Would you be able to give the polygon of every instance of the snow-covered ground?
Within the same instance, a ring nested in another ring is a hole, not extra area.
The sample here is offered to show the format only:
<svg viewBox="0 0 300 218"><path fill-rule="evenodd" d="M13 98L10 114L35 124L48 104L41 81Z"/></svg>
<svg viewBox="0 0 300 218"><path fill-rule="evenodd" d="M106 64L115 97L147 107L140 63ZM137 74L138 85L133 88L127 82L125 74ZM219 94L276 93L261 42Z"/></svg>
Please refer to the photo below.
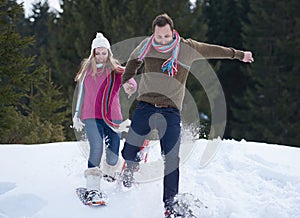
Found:
<svg viewBox="0 0 300 218"><path fill-rule="evenodd" d="M0 145L0 218L7 217L61 218L70 217L75 218L92 217L163 218L162 189L162 179L139 184L130 191L125 192L119 189L117 183L102 182L102 186L109 197L109 205L102 207L90 207L82 205L75 194L75 189L86 184L83 176L83 172L86 166L86 158L84 154L82 144L75 142L58 143L34 145ZM216 156L204 169L199 167L199 160L208 141L204 140L190 141L183 139L182 146L190 144L194 146L191 154L181 166L180 193L193 193L208 207L207 212L210 217L250 218L257 217L295 218L300 216L300 149L284 146L233 140L223 140ZM159 154L158 142L152 141L149 157Z"/></svg>

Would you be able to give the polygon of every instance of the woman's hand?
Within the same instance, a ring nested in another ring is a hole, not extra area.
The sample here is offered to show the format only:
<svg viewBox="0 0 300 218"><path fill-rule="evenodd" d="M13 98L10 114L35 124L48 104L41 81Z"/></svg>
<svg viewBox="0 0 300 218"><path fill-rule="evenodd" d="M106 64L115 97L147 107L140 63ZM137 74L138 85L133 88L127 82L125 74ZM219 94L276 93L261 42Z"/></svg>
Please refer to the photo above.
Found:
<svg viewBox="0 0 300 218"><path fill-rule="evenodd" d="M78 131L82 131L82 130L85 125L80 119L81 118L79 118L75 115L73 118L73 128L77 130Z"/></svg>

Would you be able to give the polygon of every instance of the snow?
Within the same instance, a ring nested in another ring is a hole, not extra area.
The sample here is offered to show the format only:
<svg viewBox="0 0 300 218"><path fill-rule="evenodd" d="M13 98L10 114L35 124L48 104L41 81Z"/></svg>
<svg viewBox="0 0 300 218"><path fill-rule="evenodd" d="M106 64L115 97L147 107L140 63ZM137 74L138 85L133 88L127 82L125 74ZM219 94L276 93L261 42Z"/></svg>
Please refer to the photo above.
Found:
<svg viewBox="0 0 300 218"><path fill-rule="evenodd" d="M34 145L0 145L0 217L21 218L29 217L38 218L68 217L77 218L87 217L91 218L98 217L159 218L163 217L162 190L162 178L149 182L142 182L129 191L123 191L117 183L102 182L102 186L109 197L109 205L101 207L90 207L82 205L75 194L75 188L85 186L85 180L83 175L86 165L86 157L82 143L76 142L63 142L57 143ZM263 143L229 140L222 140L218 152L212 161L204 168L199 167L200 157L208 141L204 139L193 141L182 138L182 147L192 145L192 149L185 161L181 164L180 193L191 193L199 198L208 208L206 212L207 217L223 217L238 218L269 217L292 218L300 217L300 149L286 146L272 145ZM159 158L159 146L157 141L150 141L149 162Z"/></svg>

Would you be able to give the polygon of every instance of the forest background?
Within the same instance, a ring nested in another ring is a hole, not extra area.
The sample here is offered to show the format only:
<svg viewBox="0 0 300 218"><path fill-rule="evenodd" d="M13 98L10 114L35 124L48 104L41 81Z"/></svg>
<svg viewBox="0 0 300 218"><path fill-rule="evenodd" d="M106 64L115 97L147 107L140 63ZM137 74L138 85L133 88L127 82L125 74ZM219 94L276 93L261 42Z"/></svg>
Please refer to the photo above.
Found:
<svg viewBox="0 0 300 218"><path fill-rule="evenodd" d="M151 35L152 20L159 14L166 12L173 18L176 28L182 37L194 39L198 41L227 46L242 50L251 50L256 61L251 64L245 64L236 60L214 60L209 62L216 73L224 91L227 109L227 122L224 138L242 139L295 146L300 146L300 110L300 89L298 84L300 79L300 39L300 1L296 0L285 1L281 0L245 0L241 1L231 0L198 0L192 3L188 0L175 1L171 0L60 0L61 10L57 11L50 8L47 1L35 3L29 16L25 16L23 5L11 0L0 0L0 133L0 143L15 143L30 144L76 140L72 127L72 104L75 86L74 77L79 69L82 59L89 56L91 42L97 31L103 32L112 44L135 37ZM187 83L187 88L196 102L199 113L201 132L205 132L209 126L211 110L205 91L199 82L190 74ZM199 134L203 137L209 137L204 134Z"/></svg>

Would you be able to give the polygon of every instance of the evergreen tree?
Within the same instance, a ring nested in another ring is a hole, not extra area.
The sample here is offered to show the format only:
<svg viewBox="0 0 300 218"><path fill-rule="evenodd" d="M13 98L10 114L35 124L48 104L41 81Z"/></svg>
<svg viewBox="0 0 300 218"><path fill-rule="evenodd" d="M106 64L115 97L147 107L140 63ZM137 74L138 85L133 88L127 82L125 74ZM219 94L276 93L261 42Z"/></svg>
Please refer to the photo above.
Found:
<svg viewBox="0 0 300 218"><path fill-rule="evenodd" d="M32 64L34 57L31 56L27 57L23 55L24 50L34 43L34 39L31 37L22 37L16 32L15 28L16 24L21 17L20 14L24 13L23 12L22 6L9 1L8 3L1 2L0 21L1 22L0 29L0 41L1 45L0 50L0 73L1 77L0 82L1 83L0 90L0 107L11 106L18 106L20 100L24 93L28 90L28 86L30 79L34 79L38 72L35 72L31 74L27 74L27 70Z"/></svg>
<svg viewBox="0 0 300 218"><path fill-rule="evenodd" d="M60 125L67 121L67 116L69 112L70 114L70 109L66 109L67 104L67 100L65 100L61 91L60 92L61 87L57 87L53 82L51 76L51 72L48 72L48 79L47 75L39 81L31 84L30 94L26 96L28 97L30 104L26 108L27 111L39 117L43 121L47 120L54 125Z"/></svg>
<svg viewBox="0 0 300 218"><path fill-rule="evenodd" d="M55 22L56 18L56 13L48 11L50 10L47 0L44 3L38 2L34 4L32 10L33 14L26 19L27 23L27 36L34 36L35 40L35 46L31 50L31 54L35 54L37 57L36 59L37 65L47 65L52 62L49 55L50 43L55 36L51 33L50 28L51 24Z"/></svg>
<svg viewBox="0 0 300 218"><path fill-rule="evenodd" d="M1 57L0 72L0 79L1 85L0 91L1 95L0 108L0 116L1 120L0 129L1 133L0 140L1 143L35 143L50 142L64 139L61 125L48 121L49 117L43 119L32 112L27 110L28 107L31 103L31 99L27 97L30 92L30 84L40 84L44 77L45 67L40 67L34 66L34 56L29 56L27 52L28 47L34 44L34 37L22 37L17 31L16 25L21 23L23 12L22 5L18 5L13 1L9 1L5 3L1 2L0 5L1 9L0 14L1 29L0 38L1 45L0 50ZM56 86L52 88L48 93L53 93L52 97L55 97ZM63 106L53 104L53 107L61 108ZM44 91L43 89L34 91ZM41 102L46 99L40 99ZM34 99L36 103L39 101ZM46 108L50 105L45 106Z"/></svg>
<svg viewBox="0 0 300 218"><path fill-rule="evenodd" d="M175 28L179 30L184 35L190 24L187 20L191 18L191 4L189 0L181 1L160 1L154 0L142 1L134 0L125 2L121 0L116 0L112 1L108 0L101 0L101 20L103 21L104 27L112 38L112 43L127 39L132 37L143 36L147 36L152 34L152 21L156 16L165 12L169 14L173 19L175 24Z"/></svg>
<svg viewBox="0 0 300 218"><path fill-rule="evenodd" d="M300 137L298 133L300 126L299 122L300 118L299 108L300 100L299 96L300 90L298 83L300 80L298 55L299 57L300 37L300 17L298 11L300 4L298 0L286 1L281 0L277 1L266 0L266 1L253 0L250 5L251 9L249 16L250 25L244 27L245 34L244 37L245 46L249 47L254 53L255 63L248 68L246 72L251 78L251 85L240 104L241 109L235 111L235 115L238 121L233 136L239 139L244 138L248 140L263 141L271 143L276 143L300 146Z"/></svg>
<svg viewBox="0 0 300 218"><path fill-rule="evenodd" d="M50 30L54 36L51 42L50 56L52 60L51 64L53 67L52 71L55 81L59 81L65 90L70 86L74 88L75 83L72 83L73 79L79 68L80 63L82 59L90 55L90 46L92 41L95 36L97 31L105 32L101 18L101 10L100 5L101 1L85 0L78 1L75 0L63 1L61 5L63 11L59 16L56 21L50 25ZM72 96L70 92L69 98Z"/></svg>
<svg viewBox="0 0 300 218"><path fill-rule="evenodd" d="M51 43L56 39L57 35L52 30L53 26L57 23L58 11L53 11L49 6L47 1L41 2L34 3L31 15L25 19L26 21L21 29L23 34L27 36L34 36L35 40L34 47L29 48L29 53L36 56L35 62L35 66L43 66L47 69L48 73L43 74L44 77L39 81L35 82L33 86L31 86L34 93L40 92L41 93L47 93L51 96L44 96L44 98L51 99L53 100L48 102L43 102L42 97L38 98L36 96L30 100L33 101L29 107L36 103L37 101L41 101L40 103L45 106L39 109L45 113L38 113L42 121L46 118L52 122L56 125L60 124L65 127L63 132L68 136L70 131L69 127L71 123L69 116L70 108L66 106L68 105L68 95L62 94L63 90L64 91L62 87L57 88L57 84L61 84L61 81L56 78L52 82L52 74L50 80L47 74L50 75L54 68L53 59L50 54L51 54ZM53 92L61 93L59 98L48 93L51 86ZM53 117L61 117L60 121L54 121ZM53 114L51 115L45 112L53 109ZM57 112L54 112L55 106Z"/></svg>
<svg viewBox="0 0 300 218"><path fill-rule="evenodd" d="M251 49L253 48L243 47L242 30L242 23L246 21L246 16L248 8L248 1L222 0L215 1L213 0L206 0L203 6L205 19L208 25L207 38L208 43L216 44L243 50ZM234 118L232 114L233 109L237 107L236 100L240 98L245 91L245 88L248 84L248 77L244 74L242 70L245 66L244 64L238 61L226 60L210 60L209 62L212 64L220 80L226 98L227 108L227 124L225 133L225 137L231 137L232 125Z"/></svg>
<svg viewBox="0 0 300 218"><path fill-rule="evenodd" d="M74 81L74 77L79 69L82 59L87 58L90 54L90 45L97 32L101 31L106 35L101 18L101 1L89 0L83 0L79 1L73 0L68 1L62 1L61 7L63 12L58 16L57 20L50 25L50 30L53 36L50 45L49 55L51 58L49 65L52 71L53 81L62 86L61 90L64 94L68 101L68 107L71 112L74 91L76 84ZM74 136L73 129L67 128L67 139L75 139ZM64 126L70 126L72 122L72 115L70 111L68 116L69 120Z"/></svg>

